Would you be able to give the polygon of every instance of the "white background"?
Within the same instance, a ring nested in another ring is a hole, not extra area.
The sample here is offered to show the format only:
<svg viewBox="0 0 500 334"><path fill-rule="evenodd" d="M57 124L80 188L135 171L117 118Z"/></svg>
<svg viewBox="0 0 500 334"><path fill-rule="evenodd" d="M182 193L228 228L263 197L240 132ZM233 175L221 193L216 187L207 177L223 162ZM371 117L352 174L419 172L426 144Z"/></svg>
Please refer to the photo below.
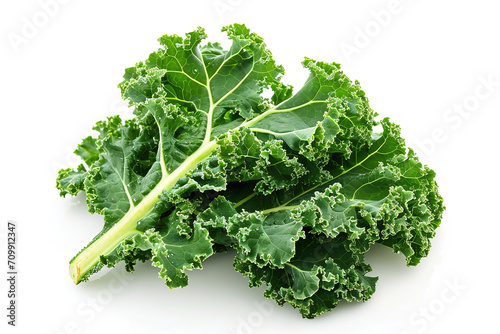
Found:
<svg viewBox="0 0 500 334"><path fill-rule="evenodd" d="M405 0L333 1L279 1L219 0L197 1L125 1L29 0L1 2L0 8L1 184L0 218L1 226L1 278L6 275L6 222L10 219L18 222L19 236L18 328L6 326L7 287L5 278L0 281L1 333L71 333L273 333L279 332L394 333L490 332L498 327L498 240L500 233L498 210L498 133L500 97L500 57L498 5L492 0L458 1ZM121 265L95 281L75 286L68 275L68 262L102 227L101 217L88 214L82 197L60 199L54 185L58 168L77 165L71 153L96 121L115 114L129 115L116 87L125 69L158 48L156 39L165 33L181 35L203 25L212 41L225 39L219 28L233 22L243 23L262 36L278 61L288 70L284 81L299 87L308 74L299 64L304 57L341 63L348 77L359 80L376 111L401 125L406 140L435 171L447 209L429 256L417 267L407 268L402 257L378 246L367 257L380 279L374 297L364 304L342 303L336 310L312 320L303 319L290 306L280 307L262 297L263 288L248 289L246 279L232 269L231 253L210 258L201 270L190 272L190 284L185 289L169 290L157 276L157 270L148 263L139 265L135 273L127 274Z"/></svg>

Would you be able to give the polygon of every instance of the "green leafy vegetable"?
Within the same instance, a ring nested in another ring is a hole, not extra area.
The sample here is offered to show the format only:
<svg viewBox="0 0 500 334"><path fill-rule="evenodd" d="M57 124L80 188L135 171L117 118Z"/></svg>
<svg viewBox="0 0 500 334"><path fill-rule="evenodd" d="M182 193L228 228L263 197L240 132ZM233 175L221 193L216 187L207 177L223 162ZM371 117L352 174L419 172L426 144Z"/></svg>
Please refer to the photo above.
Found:
<svg viewBox="0 0 500 334"><path fill-rule="evenodd" d="M149 261L160 270L159 275L170 288L188 285L186 270L201 268L203 260L217 252L236 249L234 268L249 278L250 286L267 285L265 295L280 304L289 303L305 317L311 318L333 309L340 300L365 301L374 293L377 278L368 276L371 269L364 261L364 255L375 242L387 246L406 257L408 265L415 265L428 254L431 239L440 223L444 207L434 179L434 172L420 163L411 149L406 148L398 127L387 119L378 121L358 83L351 82L335 63L325 63L306 58L303 63L311 75L297 93L281 82L284 69L276 64L261 38L242 25L224 27L232 43L228 51L216 43L202 44L206 32L200 27L183 38L174 35L160 37L161 48L125 72L124 81L119 85L123 96L134 108L135 118L123 122L117 115L97 123L95 137L86 137L74 152L83 160L76 169L64 169L59 172L57 186L62 197L85 191L89 212L104 215L104 229L70 261L70 274L75 283L85 281L104 266L111 267L122 260L130 272L137 261ZM382 126L380 134L374 130L376 125Z"/></svg>

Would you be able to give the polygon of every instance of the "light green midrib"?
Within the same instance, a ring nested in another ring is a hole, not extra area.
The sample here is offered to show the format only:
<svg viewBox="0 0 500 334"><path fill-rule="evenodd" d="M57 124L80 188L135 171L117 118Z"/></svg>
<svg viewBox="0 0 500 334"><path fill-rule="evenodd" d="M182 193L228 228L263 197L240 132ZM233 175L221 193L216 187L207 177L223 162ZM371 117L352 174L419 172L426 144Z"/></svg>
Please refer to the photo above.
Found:
<svg viewBox="0 0 500 334"><path fill-rule="evenodd" d="M159 195L165 190L169 190L176 184L177 180L185 175L196 167L198 163L211 154L217 148L217 142L214 140L201 146L198 150L184 161L179 167L166 177L159 182L137 206L131 207L127 213L111 228L74 258L70 264L70 274L76 284L83 276L95 265L99 262L99 257L110 253L122 241L128 236L137 232L136 228L137 222L144 218L150 213L154 206L159 200Z"/></svg>

